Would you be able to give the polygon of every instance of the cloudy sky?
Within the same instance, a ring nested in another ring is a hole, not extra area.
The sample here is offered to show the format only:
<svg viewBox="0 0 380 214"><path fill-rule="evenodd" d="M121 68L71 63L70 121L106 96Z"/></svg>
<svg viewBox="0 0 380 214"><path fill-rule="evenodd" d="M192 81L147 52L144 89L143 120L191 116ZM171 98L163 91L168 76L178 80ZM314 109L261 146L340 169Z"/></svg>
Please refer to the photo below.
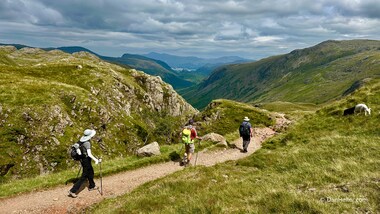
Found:
<svg viewBox="0 0 380 214"><path fill-rule="evenodd" d="M103 55L110 56L120 56L124 53L142 54L152 52L166 53L184 56L214 57L235 55L251 59L258 59L269 56L286 53L296 49L309 47L326 40L369 39L380 39L380 0L243 0L90 0L0 0L0 43L16 43L39 47L82 46Z"/></svg>

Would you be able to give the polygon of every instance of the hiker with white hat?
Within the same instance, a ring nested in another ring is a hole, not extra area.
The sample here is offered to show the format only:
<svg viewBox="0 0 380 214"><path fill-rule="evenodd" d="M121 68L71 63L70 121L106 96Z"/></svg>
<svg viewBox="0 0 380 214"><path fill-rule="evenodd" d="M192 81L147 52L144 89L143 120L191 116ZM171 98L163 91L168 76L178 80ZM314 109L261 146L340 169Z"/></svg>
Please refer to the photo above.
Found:
<svg viewBox="0 0 380 214"><path fill-rule="evenodd" d="M249 119L248 117L244 117L244 119L239 128L239 133L241 138L242 136L243 140L243 148L242 152L246 153L247 151L248 146L250 143L251 139L253 136L253 132L251 124L249 123Z"/></svg>
<svg viewBox="0 0 380 214"><path fill-rule="evenodd" d="M101 162L101 159L96 159L98 158L94 157L91 151L91 145L90 140L96 133L96 131L91 129L87 129L84 131L84 135L80 138L79 142L80 146L77 150L77 153L81 155L82 158L80 160L83 170L82 174L78 181L74 184L72 188L70 189L69 194L70 197L77 197L77 193L82 185L87 179L89 182L88 190L90 191L99 189L97 188L95 184L94 179L94 170L91 163L91 159L95 161L95 165Z"/></svg>

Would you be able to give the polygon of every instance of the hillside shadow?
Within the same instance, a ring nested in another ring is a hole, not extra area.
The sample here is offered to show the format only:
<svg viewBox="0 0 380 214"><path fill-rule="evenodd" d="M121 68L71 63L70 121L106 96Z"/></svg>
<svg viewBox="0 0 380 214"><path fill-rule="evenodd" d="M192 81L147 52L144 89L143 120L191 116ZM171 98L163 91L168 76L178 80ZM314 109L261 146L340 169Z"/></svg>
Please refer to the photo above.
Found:
<svg viewBox="0 0 380 214"><path fill-rule="evenodd" d="M176 162L180 162L181 161L181 157L180 156L176 151L174 151L170 153L169 156L171 161Z"/></svg>

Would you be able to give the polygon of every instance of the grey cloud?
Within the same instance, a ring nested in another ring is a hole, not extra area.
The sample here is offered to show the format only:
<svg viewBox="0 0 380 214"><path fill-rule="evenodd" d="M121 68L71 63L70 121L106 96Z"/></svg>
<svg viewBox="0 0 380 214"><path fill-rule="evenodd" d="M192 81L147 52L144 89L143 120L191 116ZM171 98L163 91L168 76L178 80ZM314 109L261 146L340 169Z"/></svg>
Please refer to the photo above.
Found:
<svg viewBox="0 0 380 214"><path fill-rule="evenodd" d="M168 0L66 0L62 1L42 0L5 0L0 2L0 24L2 40L11 41L10 34L20 42L26 41L43 46L83 45L103 53L122 54L123 50L137 53L153 51L189 54L195 55L238 54L247 57L255 58L288 52L294 49L313 45L327 39L354 38L378 38L380 30L380 5L377 0L363 0L359 1L343 0L332 1L328 0L307 1L289 0L194 0L190 1Z"/></svg>

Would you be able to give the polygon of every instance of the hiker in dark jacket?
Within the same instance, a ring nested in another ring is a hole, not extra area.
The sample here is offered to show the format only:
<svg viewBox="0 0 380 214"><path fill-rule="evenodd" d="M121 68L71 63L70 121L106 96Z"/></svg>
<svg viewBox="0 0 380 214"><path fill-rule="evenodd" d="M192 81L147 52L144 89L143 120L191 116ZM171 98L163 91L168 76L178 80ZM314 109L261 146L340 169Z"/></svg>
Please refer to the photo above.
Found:
<svg viewBox="0 0 380 214"><path fill-rule="evenodd" d="M239 130L240 136L241 137L243 138L243 148L242 152L246 153L247 151L248 146L250 143L251 139L253 136L253 132L251 124L249 122L249 118L247 117L245 117L244 120L240 126Z"/></svg>
<svg viewBox="0 0 380 214"><path fill-rule="evenodd" d="M69 192L69 196L75 198L77 197L77 193L80 188L84 182L89 181L88 191L96 190L99 188L95 186L94 177L94 170L91 163L91 159L95 161L95 165L101 162L101 159L98 159L92 155L90 139L96 134L96 130L86 129L83 136L81 137L80 141L82 145L82 149L80 148L77 149L77 153L81 155L82 155L82 157L80 161L83 169L82 174L80 178L73 186L70 190Z"/></svg>

